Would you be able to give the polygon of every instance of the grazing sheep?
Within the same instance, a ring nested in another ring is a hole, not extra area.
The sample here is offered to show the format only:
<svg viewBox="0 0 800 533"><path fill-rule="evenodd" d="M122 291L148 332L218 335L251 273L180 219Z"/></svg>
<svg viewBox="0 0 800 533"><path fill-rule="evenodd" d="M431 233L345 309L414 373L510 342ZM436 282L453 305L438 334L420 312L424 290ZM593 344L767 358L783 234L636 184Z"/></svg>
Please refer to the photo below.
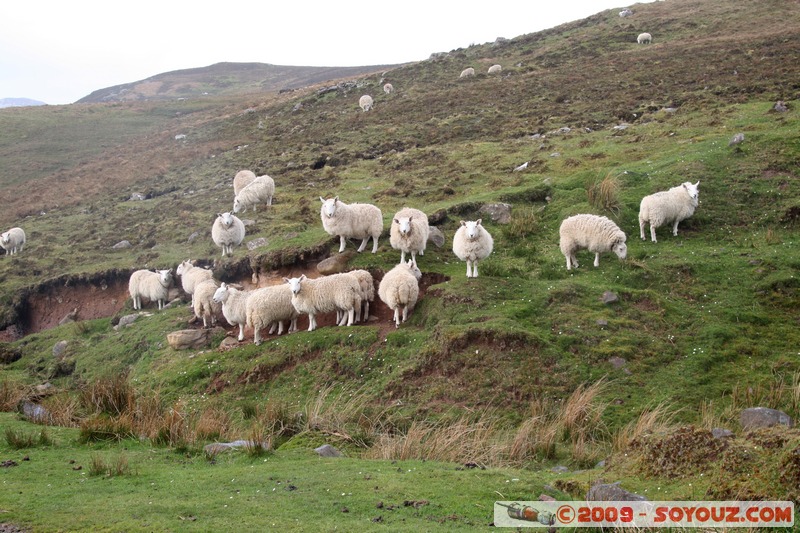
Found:
<svg viewBox="0 0 800 533"><path fill-rule="evenodd" d="M284 321L289 321L288 333L296 332L298 313L292 303L292 293L288 285L282 284L254 290L246 302L246 324L254 330L254 343L258 346L261 342L260 331L268 326L278 325L277 334L282 335L284 328ZM275 329L270 329L271 334Z"/></svg>
<svg viewBox="0 0 800 533"><path fill-rule="evenodd" d="M129 293L133 301L133 309L138 310L142 309L141 300L143 297L152 302L158 301L158 310L163 309L168 297L169 289L172 283L172 269L151 271L143 269L132 272L129 282Z"/></svg>
<svg viewBox="0 0 800 533"><path fill-rule="evenodd" d="M619 15L622 19L623 18L633 15L633 11L627 8L625 8L619 12Z"/></svg>
<svg viewBox="0 0 800 533"><path fill-rule="evenodd" d="M213 296L219 287L215 279L210 278L199 281L194 287L193 298L193 309L196 317L203 320L203 327L207 328L216 324L216 317L221 311L221 305L213 300Z"/></svg>
<svg viewBox="0 0 800 533"><path fill-rule="evenodd" d="M191 260L185 260L179 264L176 270L176 275L180 277L183 290L192 298L190 306L194 307L194 293L196 285L202 281L208 280L213 277L212 271L199 267L195 266Z"/></svg>
<svg viewBox="0 0 800 533"><path fill-rule="evenodd" d="M368 112L372 108L374 103L373 98L369 95L363 95L359 100L359 105L364 112Z"/></svg>
<svg viewBox="0 0 800 533"><path fill-rule="evenodd" d="M245 234L245 228L243 222L232 213L226 212L217 215L212 227L211 233L213 242L218 246L222 248L222 256L232 255L234 247L239 245L243 242Z"/></svg>
<svg viewBox="0 0 800 533"><path fill-rule="evenodd" d="M383 89L386 94L391 94L394 90L394 88L392 84L390 83L386 83L385 85L384 83Z"/></svg>
<svg viewBox="0 0 800 533"><path fill-rule="evenodd" d="M272 202L275 191L275 184L273 179L269 175L264 175L258 177L245 187L238 192L235 196L233 207L233 213L245 212L251 206L255 212L258 203L265 203L268 207L272 205Z"/></svg>
<svg viewBox="0 0 800 533"><path fill-rule="evenodd" d="M373 277L368 270L358 269L346 273L355 276L358 280L361 291L361 299L362 305L355 309L355 322L360 322L363 316L363 321L365 322L369 319L370 303L375 299L375 289ZM362 306L363 308L363 315L362 312Z"/></svg>
<svg viewBox="0 0 800 533"><path fill-rule="evenodd" d="M673 188L646 196L641 200L639 216L640 234L642 240L646 240L644 226L649 222L652 242L657 242L655 229L668 222L673 222L673 235L677 237L677 229L680 222L692 216L699 202L699 180L694 184L687 182Z"/></svg>
<svg viewBox="0 0 800 533"><path fill-rule="evenodd" d="M395 214L390 230L390 243L392 248L401 250L401 263L405 263L405 254L410 252L412 260L416 263L416 254L424 255L429 233L429 225L428 218L425 213L417 209L405 207Z"/></svg>
<svg viewBox="0 0 800 533"><path fill-rule="evenodd" d="M340 253L344 251L347 238L359 238L363 240L357 252L361 252L365 249L370 236L374 240L372 253L376 253L378 248L378 239L383 230L383 222L381 210L374 205L358 203L348 204L341 202L337 196L330 199L320 198L322 204L320 214L324 230L331 235L340 237Z"/></svg>
<svg viewBox="0 0 800 533"><path fill-rule="evenodd" d="M422 275L420 270L413 261L409 259L408 263L400 263L384 275L379 284L378 291L379 298L394 312L394 319L397 329L401 323L406 321L410 310L415 307L419 294L419 281ZM400 313L402 307L402 318Z"/></svg>
<svg viewBox="0 0 800 533"><path fill-rule="evenodd" d="M354 323L355 311L361 304L361 289L358 279L354 276L344 273L314 279L310 279L303 275L298 278L283 278L292 291L292 303L298 313L309 315L309 326L308 331L314 331L317 327L316 314L337 311L337 316L343 316L338 325L345 325L349 326Z"/></svg>
<svg viewBox="0 0 800 533"><path fill-rule="evenodd" d="M475 76L475 72L474 68L470 67L465 69L461 72L459 77L460 79L464 78L473 77Z"/></svg>
<svg viewBox="0 0 800 533"><path fill-rule="evenodd" d="M234 193L236 195L245 187L249 184L256 179L255 173L249 170L240 170L235 176L233 181Z"/></svg>
<svg viewBox="0 0 800 533"><path fill-rule="evenodd" d="M26 243L26 236L24 230L18 227L14 227L3 233L0 237L0 245L5 251L5 255L12 255L23 250L23 248Z"/></svg>
<svg viewBox="0 0 800 533"><path fill-rule="evenodd" d="M487 72L489 75L498 74L502 71L502 66L498 64L495 64L490 67Z"/></svg>
<svg viewBox="0 0 800 533"><path fill-rule="evenodd" d="M652 39L652 37L650 33L642 33L638 35L637 39L637 43L640 44L650 44Z"/></svg>
<svg viewBox="0 0 800 533"><path fill-rule="evenodd" d="M577 268L578 264L575 254L577 250L585 248L595 253L594 267L599 267L599 253L610 251L614 252L620 259L625 259L627 254L626 235L615 223L606 217L589 214L579 214L565 219L560 226L560 248L566 259L567 271L573 266Z"/></svg>
<svg viewBox="0 0 800 533"><path fill-rule="evenodd" d="M221 304L222 308L222 313L229 324L233 326L238 325L239 329L238 341L244 340L244 328L247 322L246 308L247 300L253 291L245 291L237 289L223 282L216 290L212 298L213 302Z"/></svg>
<svg viewBox="0 0 800 533"><path fill-rule="evenodd" d="M493 249L493 239L490 233L481 225L482 219L475 221L460 221L461 226L456 232L453 239L453 251L458 258L466 262L466 277L478 277L478 261L484 259L490 255Z"/></svg>

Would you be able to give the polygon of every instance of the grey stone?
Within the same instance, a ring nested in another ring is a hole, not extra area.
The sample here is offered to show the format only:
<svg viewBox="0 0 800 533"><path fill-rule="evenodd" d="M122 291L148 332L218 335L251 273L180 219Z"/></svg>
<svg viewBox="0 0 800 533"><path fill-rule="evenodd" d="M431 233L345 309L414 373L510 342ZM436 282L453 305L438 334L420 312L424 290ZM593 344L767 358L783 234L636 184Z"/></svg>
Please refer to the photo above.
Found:
<svg viewBox="0 0 800 533"><path fill-rule="evenodd" d="M40 405L26 400L19 405L19 410L23 416L33 422L44 423L50 421L50 415L49 411Z"/></svg>
<svg viewBox="0 0 800 533"><path fill-rule="evenodd" d="M712 436L716 439L720 439L731 438L735 435L732 431L724 428L714 428L711 430Z"/></svg>
<svg viewBox="0 0 800 533"><path fill-rule="evenodd" d="M77 319L78 309L79 308L75 308L70 312L68 313L59 321L59 325L63 325L67 323L73 322Z"/></svg>
<svg viewBox="0 0 800 533"><path fill-rule="evenodd" d="M226 336L221 342L219 346L220 349L229 349L235 347L239 345L237 338L228 336Z"/></svg>
<svg viewBox="0 0 800 533"><path fill-rule="evenodd" d="M614 293L610 291L605 291L601 297L601 301L606 304L617 302L619 300L618 296Z"/></svg>
<svg viewBox="0 0 800 533"><path fill-rule="evenodd" d="M614 356L609 359L609 363L616 369L619 369L624 367L627 363L626 359L623 358L618 356Z"/></svg>
<svg viewBox="0 0 800 533"><path fill-rule="evenodd" d="M260 237L249 241L246 244L248 250L252 250L268 245L268 241L265 237Z"/></svg>
<svg viewBox="0 0 800 533"><path fill-rule="evenodd" d="M559 473L564 473L569 472L569 470L566 466L560 465L553 467L550 469L552 472Z"/></svg>
<svg viewBox="0 0 800 533"><path fill-rule="evenodd" d="M323 275L329 275L344 272L349 262L356 253L350 250L334 255L318 263L317 268L318 272Z"/></svg>
<svg viewBox="0 0 800 533"><path fill-rule="evenodd" d="M482 205L478 212L483 215L488 215L493 222L500 224L507 224L511 222L511 212L512 208L511 204L505 203L494 203Z"/></svg>
<svg viewBox="0 0 800 533"><path fill-rule="evenodd" d="M733 136L733 137L729 142L729 146L741 144L745 140L745 136L744 133L738 133Z"/></svg>
<svg viewBox="0 0 800 533"><path fill-rule="evenodd" d="M190 243L197 239L200 235L200 233L199 231L195 231L188 237L187 242L191 242Z"/></svg>
<svg viewBox="0 0 800 533"><path fill-rule="evenodd" d="M597 325L601 327L604 327L608 325L608 321L604 319L598 319L596 322Z"/></svg>
<svg viewBox="0 0 800 533"><path fill-rule="evenodd" d="M618 482L610 484L596 484L591 487L587 493L586 498L587 501L648 501L646 497L632 493L620 487Z"/></svg>
<svg viewBox="0 0 800 533"><path fill-rule="evenodd" d="M436 247L440 248L444 245L445 237L441 230L433 226L429 226L429 234L428 241L433 243Z"/></svg>
<svg viewBox="0 0 800 533"><path fill-rule="evenodd" d="M53 356L57 359L63 357L65 353L69 343L65 340L61 340L54 345L52 351Z"/></svg>
<svg viewBox="0 0 800 533"><path fill-rule="evenodd" d="M124 249L132 247L132 245L129 241L125 240L123 240L119 242L112 246L112 249Z"/></svg>
<svg viewBox="0 0 800 533"><path fill-rule="evenodd" d="M212 443L204 446L204 451L206 454L213 455L223 452L241 448L254 448L259 447L266 450L270 449L270 443L266 441L259 442L251 440L238 440L228 443Z"/></svg>
<svg viewBox="0 0 800 533"><path fill-rule="evenodd" d="M139 314L131 314L120 317L118 324L113 328L116 330L120 329L120 328L129 326L139 318Z"/></svg>
<svg viewBox="0 0 800 533"><path fill-rule="evenodd" d="M212 330L192 329L186 329L172 332L167 335L167 341L172 348L177 350L186 349L197 349L208 345Z"/></svg>
<svg viewBox="0 0 800 533"><path fill-rule="evenodd" d="M793 422L790 416L783 412L775 409L761 407L745 408L740 414L740 421L741 425L744 430L751 430L779 425L783 425L789 427L793 427Z"/></svg>
<svg viewBox="0 0 800 533"><path fill-rule="evenodd" d="M138 192L135 192L131 194L130 200L133 201L141 201L146 199L146 195L142 193Z"/></svg>
<svg viewBox="0 0 800 533"><path fill-rule="evenodd" d="M342 453L337 449L329 444L325 444L313 450L322 457L343 457Z"/></svg>

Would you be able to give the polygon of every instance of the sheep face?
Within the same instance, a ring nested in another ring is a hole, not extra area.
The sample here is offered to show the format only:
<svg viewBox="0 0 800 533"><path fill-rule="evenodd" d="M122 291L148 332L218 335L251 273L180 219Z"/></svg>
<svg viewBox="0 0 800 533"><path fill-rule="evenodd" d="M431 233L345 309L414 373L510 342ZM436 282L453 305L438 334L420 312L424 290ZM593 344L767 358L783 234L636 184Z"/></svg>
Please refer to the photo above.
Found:
<svg viewBox="0 0 800 533"><path fill-rule="evenodd" d="M336 212L337 202L339 201L338 196L331 199L324 199L320 197L323 205L322 208L322 213L328 218L333 218Z"/></svg>
<svg viewBox="0 0 800 533"><path fill-rule="evenodd" d="M694 185L690 182L684 182L682 185L691 199L694 205L697 205L699 196L699 180Z"/></svg>
<svg viewBox="0 0 800 533"><path fill-rule="evenodd" d="M242 203L239 198L235 198L233 206L233 212L238 214L242 209Z"/></svg>
<svg viewBox="0 0 800 533"><path fill-rule="evenodd" d="M481 226L482 219L479 219L475 221L461 221L461 225L466 228L466 234L469 240L474 240L478 235L478 226Z"/></svg>
<svg viewBox="0 0 800 533"><path fill-rule="evenodd" d="M5 245L10 243L10 232L4 232L0 238L3 245L4 244Z"/></svg>
<svg viewBox="0 0 800 533"><path fill-rule="evenodd" d="M405 263L405 265L409 270L414 277L418 280L420 280L422 275L421 272L416 263L413 259L412 259Z"/></svg>
<svg viewBox="0 0 800 533"><path fill-rule="evenodd" d="M615 253L618 257L621 260L625 259L627 255L627 247L625 242L618 242L611 246L611 251Z"/></svg>
<svg viewBox="0 0 800 533"><path fill-rule="evenodd" d="M218 214L219 219L220 218L222 226L226 228L230 228L233 223L234 219L234 215L230 212L226 212L224 213Z"/></svg>
<svg viewBox="0 0 800 533"><path fill-rule="evenodd" d="M223 282L220 286L215 292L212 299L215 303L223 303L227 300L228 294L228 285Z"/></svg>
<svg viewBox="0 0 800 533"><path fill-rule="evenodd" d="M295 277L296 278L284 278L284 281L289 285L291 293L295 295L299 294L301 290L301 282L307 279L305 275L301 275L299 278Z"/></svg>
<svg viewBox="0 0 800 533"><path fill-rule="evenodd" d="M176 270L176 274L177 276L181 276L188 270L192 267L194 266L192 262L187 260L188 261L184 261L179 264Z"/></svg>
<svg viewBox="0 0 800 533"><path fill-rule="evenodd" d="M400 234L404 236L408 236L412 231L412 227L411 223L412 221L412 217L401 217L399 218L395 218L394 221L399 227Z"/></svg>

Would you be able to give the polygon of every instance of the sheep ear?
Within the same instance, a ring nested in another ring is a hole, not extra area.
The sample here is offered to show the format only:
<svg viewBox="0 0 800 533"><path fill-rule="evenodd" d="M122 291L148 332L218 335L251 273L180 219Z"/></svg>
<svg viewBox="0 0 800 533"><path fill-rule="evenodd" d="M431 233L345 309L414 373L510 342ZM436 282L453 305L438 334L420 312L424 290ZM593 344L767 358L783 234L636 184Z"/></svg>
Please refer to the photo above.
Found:
<svg viewBox="0 0 800 533"><path fill-rule="evenodd" d="M482 219L478 219L476 222L476 225L481 225L482 221Z"/></svg>
<svg viewBox="0 0 800 533"><path fill-rule="evenodd" d="M699 187L700 180L699 182L699 180L695 183L695 187Z"/></svg>
<svg viewBox="0 0 800 533"><path fill-rule="evenodd" d="M466 221L462 220L460 220L460 225L462 226L466 226Z"/></svg>
<svg viewBox="0 0 800 533"><path fill-rule="evenodd" d="M395 219L394 217L393 221L394 223L399 224L399 222L396 217Z"/></svg>
<svg viewBox="0 0 800 533"><path fill-rule="evenodd" d="M320 196L319 198L322 203L325 203L326 200L322 197Z"/></svg>
<svg viewBox="0 0 800 533"><path fill-rule="evenodd" d="M339 200L338 194L334 199L334 202L338 202Z"/></svg>
<svg viewBox="0 0 800 533"><path fill-rule="evenodd" d="M282 278L284 282L288 283L291 281L288 278L284 277Z"/></svg>
<svg viewBox="0 0 800 533"><path fill-rule="evenodd" d="M308 278L304 275L306 274L302 274L299 279L301 281L303 281L307 279Z"/></svg>

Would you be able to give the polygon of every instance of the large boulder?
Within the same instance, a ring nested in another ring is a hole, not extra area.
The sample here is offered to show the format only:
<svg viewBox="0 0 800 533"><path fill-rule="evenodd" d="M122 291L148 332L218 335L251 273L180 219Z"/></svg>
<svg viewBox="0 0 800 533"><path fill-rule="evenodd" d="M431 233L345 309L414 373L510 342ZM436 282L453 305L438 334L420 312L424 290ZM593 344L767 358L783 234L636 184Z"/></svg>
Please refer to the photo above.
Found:
<svg viewBox="0 0 800 533"><path fill-rule="evenodd" d="M349 250L344 252L334 255L318 263L317 268L318 272L323 275L329 275L344 272L349 262L354 257L355 252Z"/></svg>
<svg viewBox="0 0 800 533"><path fill-rule="evenodd" d="M632 493L620 487L618 482L608 484L599 483L592 486L587 493L586 498L587 501L648 501L646 497Z"/></svg>
<svg viewBox="0 0 800 533"><path fill-rule="evenodd" d="M755 407L744 409L740 414L740 421L742 428L746 431L778 425L783 425L789 427L793 427L793 422L790 416L783 412L778 410L764 407Z"/></svg>
<svg viewBox="0 0 800 533"><path fill-rule="evenodd" d="M172 348L177 350L188 349L197 349L208 346L211 338L218 330L217 328L214 329L188 329L172 332L167 335L167 341Z"/></svg>
<svg viewBox="0 0 800 533"><path fill-rule="evenodd" d="M509 224L511 220L511 214L512 208L511 204L505 203L493 203L484 205L479 209L479 213L484 216L488 216L493 222L500 224Z"/></svg>
<svg viewBox="0 0 800 533"><path fill-rule="evenodd" d="M440 248L444 245L445 241L445 237L441 230L434 226L429 226L429 232L428 241L432 243L437 247Z"/></svg>

